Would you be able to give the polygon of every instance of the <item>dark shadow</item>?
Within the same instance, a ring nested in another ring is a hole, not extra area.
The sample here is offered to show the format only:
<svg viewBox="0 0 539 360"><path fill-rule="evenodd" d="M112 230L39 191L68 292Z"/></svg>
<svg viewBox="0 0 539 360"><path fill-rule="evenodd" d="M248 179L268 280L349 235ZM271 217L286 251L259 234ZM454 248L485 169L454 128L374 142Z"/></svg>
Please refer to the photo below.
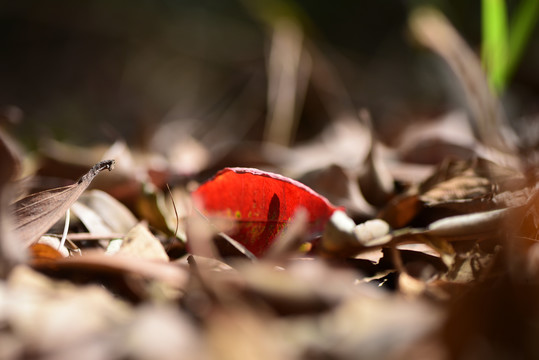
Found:
<svg viewBox="0 0 539 360"><path fill-rule="evenodd" d="M271 199L268 210L267 220L263 231L260 236L259 240L264 240L273 239L279 229L279 222L278 222L280 214L280 201L279 197L274 193Z"/></svg>

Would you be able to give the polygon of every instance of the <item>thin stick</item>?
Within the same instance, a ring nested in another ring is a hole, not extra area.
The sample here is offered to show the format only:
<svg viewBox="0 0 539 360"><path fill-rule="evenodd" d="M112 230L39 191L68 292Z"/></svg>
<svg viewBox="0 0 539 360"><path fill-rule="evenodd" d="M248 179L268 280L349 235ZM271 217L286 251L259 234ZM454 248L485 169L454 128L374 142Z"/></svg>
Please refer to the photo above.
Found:
<svg viewBox="0 0 539 360"><path fill-rule="evenodd" d="M70 209L69 207L66 211L66 215L65 216L66 218L63 232L62 236L58 249L59 250L63 247L66 240L69 227L70 219Z"/></svg>
<svg viewBox="0 0 539 360"><path fill-rule="evenodd" d="M171 190L167 182L166 185L166 186L171 198L172 203L176 218L176 226L175 230L174 237L177 237L177 235L179 228L179 217L175 203Z"/></svg>
<svg viewBox="0 0 539 360"><path fill-rule="evenodd" d="M86 232L82 232L80 233L68 233L67 237L66 242L69 240L73 241L92 240L101 240L120 239L126 235L121 233L99 234L94 234ZM46 234L47 236L51 236L61 238L60 234Z"/></svg>

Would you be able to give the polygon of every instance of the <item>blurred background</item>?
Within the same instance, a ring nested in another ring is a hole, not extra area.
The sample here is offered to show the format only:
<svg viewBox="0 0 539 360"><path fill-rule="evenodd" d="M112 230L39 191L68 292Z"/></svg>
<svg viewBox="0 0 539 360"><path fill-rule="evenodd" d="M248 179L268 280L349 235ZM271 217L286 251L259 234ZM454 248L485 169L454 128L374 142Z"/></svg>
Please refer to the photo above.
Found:
<svg viewBox="0 0 539 360"><path fill-rule="evenodd" d="M174 130L199 138L214 142L233 138L243 141L273 140L289 146L310 139L342 112L364 108L371 112L375 128L382 139L388 142L409 122L436 116L463 104L462 91L443 60L413 43L407 29L409 13L419 5L434 5L444 13L472 48L479 52L481 36L480 1L364 1L342 0L328 2L301 0L163 0L159 1L125 0L107 1L19 0L0 2L0 103L3 121L18 122L12 130L29 148L35 147L41 138L52 138L82 145L107 142L120 138L143 148L149 137L164 121L185 120L185 127ZM510 119L535 114L539 109L539 35L535 28L518 67L502 97ZM288 134L272 134L269 112L279 111L271 103L280 101L271 95L280 86L292 88L292 110L284 103L284 111L294 122ZM282 70L275 70L275 61L286 68L292 66L293 84L271 80ZM509 12L517 1L507 1Z"/></svg>

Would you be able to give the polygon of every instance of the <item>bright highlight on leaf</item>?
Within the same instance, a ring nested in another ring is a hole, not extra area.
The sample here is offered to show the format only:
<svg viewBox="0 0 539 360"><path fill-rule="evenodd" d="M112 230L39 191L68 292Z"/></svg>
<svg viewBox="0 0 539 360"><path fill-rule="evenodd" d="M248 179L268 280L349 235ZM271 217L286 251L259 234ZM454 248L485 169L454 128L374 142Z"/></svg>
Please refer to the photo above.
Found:
<svg viewBox="0 0 539 360"><path fill-rule="evenodd" d="M328 219L337 208L330 204L328 200L300 182L280 175L251 168L225 168L217 173L214 177L199 187L192 195L196 207L210 219L222 219L234 221L237 226L228 234L241 243L256 256L262 255L269 247L280 232L290 220L298 208L303 207L309 212L309 229L313 234L322 231Z"/></svg>

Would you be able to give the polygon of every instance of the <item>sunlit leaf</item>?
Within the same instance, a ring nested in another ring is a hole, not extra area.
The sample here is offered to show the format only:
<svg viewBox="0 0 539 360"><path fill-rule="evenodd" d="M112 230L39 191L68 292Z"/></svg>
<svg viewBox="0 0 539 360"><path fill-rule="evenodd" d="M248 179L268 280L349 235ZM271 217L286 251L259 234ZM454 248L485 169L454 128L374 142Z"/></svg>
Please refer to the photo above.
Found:
<svg viewBox="0 0 539 360"><path fill-rule="evenodd" d="M90 184L96 175L104 169L112 170L114 164L114 160L106 160L95 165L89 172L84 175L74 184L67 186L44 191L30 195L24 198L19 200L12 205L14 213L15 222L15 226L14 230L18 238L24 243L28 245L37 240L57 221L61 218L70 207Z"/></svg>
<svg viewBox="0 0 539 360"><path fill-rule="evenodd" d="M309 212L309 229L311 233L321 232L328 219L337 208L332 205L323 197L304 185L292 179L276 174L249 168L226 168L217 173L213 178L199 187L193 194L194 204L210 219L227 219L236 223L236 229L228 234L244 245L257 256L264 253L284 227L290 220L298 208L303 207Z"/></svg>

